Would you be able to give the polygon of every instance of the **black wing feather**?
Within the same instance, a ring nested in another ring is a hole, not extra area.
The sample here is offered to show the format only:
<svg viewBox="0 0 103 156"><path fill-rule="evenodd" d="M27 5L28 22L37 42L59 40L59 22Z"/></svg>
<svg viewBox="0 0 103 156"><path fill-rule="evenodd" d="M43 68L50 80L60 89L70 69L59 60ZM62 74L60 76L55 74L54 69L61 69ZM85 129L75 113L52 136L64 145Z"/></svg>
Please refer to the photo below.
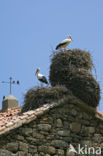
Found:
<svg viewBox="0 0 103 156"><path fill-rule="evenodd" d="M48 82L45 76L43 76L40 80L39 78L40 81L46 84L48 84Z"/></svg>
<svg viewBox="0 0 103 156"><path fill-rule="evenodd" d="M61 43L56 46L56 50L61 46L66 44L66 42L62 43Z"/></svg>

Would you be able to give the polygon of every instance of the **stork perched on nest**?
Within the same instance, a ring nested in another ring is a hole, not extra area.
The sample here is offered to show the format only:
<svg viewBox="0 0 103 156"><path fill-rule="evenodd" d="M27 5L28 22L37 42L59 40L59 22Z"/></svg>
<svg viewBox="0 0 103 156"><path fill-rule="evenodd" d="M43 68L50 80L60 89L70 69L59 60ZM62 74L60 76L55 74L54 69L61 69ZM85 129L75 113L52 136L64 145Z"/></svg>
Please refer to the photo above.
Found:
<svg viewBox="0 0 103 156"><path fill-rule="evenodd" d="M37 77L38 80L43 83L48 84L48 82L45 76L41 74L40 73L40 68L37 68L36 71L36 73L35 73Z"/></svg>
<svg viewBox="0 0 103 156"><path fill-rule="evenodd" d="M61 48L65 48L69 45L72 40L71 36L68 36L68 38L59 43L56 47L56 50Z"/></svg>

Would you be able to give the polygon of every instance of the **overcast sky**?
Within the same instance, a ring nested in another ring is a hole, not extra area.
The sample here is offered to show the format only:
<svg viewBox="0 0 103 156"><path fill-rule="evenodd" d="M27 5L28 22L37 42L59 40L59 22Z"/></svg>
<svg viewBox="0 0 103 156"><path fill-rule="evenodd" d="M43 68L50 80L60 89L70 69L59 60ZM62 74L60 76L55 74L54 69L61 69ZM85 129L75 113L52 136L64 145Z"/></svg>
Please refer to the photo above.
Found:
<svg viewBox="0 0 103 156"><path fill-rule="evenodd" d="M19 101L19 105L23 104L24 95L27 90L39 84L37 79L35 76L35 71L37 67L41 67L41 72L48 77L49 73L50 60L50 56L58 43L64 39L70 34L74 41L70 44L69 49L78 48L90 51L97 73L97 80L100 84L101 90L101 100L98 109L103 112L103 68L103 7L103 1L91 0L56 0L52 1L46 0L40 1L42 0L1 0L0 3L0 73L0 81L4 80L9 82L9 76L13 77L13 80L19 80L21 85L12 85L12 93ZM9 85L0 83L0 107L1 109L2 98L4 95L7 96L9 95Z"/></svg>

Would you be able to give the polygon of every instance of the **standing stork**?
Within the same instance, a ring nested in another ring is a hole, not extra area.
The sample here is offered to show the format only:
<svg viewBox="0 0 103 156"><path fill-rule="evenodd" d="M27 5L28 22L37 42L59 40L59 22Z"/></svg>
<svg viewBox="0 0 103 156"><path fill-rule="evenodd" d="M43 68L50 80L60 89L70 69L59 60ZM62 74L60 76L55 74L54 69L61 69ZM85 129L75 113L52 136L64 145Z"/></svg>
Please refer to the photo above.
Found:
<svg viewBox="0 0 103 156"><path fill-rule="evenodd" d="M37 68L36 71L35 75L36 75L38 80L43 83L48 84L48 82L45 76L41 74L40 73L40 68Z"/></svg>
<svg viewBox="0 0 103 156"><path fill-rule="evenodd" d="M69 45L72 40L71 36L68 36L68 38L59 43L56 47L56 50L61 48L65 48Z"/></svg>

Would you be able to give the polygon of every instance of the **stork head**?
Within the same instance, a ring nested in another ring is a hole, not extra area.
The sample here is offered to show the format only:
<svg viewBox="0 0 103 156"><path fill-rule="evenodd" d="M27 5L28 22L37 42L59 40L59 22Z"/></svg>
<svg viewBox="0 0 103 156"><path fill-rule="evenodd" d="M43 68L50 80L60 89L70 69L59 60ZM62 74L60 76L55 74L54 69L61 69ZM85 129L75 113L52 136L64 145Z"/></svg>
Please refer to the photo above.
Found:
<svg viewBox="0 0 103 156"><path fill-rule="evenodd" d="M40 72L40 68L37 68L36 71L35 75Z"/></svg>
<svg viewBox="0 0 103 156"><path fill-rule="evenodd" d="M68 39L71 39L72 41L72 38L69 34Z"/></svg>

